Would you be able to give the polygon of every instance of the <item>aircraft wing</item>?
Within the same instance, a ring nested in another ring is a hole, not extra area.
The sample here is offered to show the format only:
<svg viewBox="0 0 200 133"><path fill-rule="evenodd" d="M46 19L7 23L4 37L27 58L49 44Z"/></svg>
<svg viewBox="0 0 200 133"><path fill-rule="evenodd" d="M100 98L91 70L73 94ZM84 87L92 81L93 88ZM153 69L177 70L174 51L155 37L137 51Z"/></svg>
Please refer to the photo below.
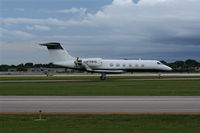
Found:
<svg viewBox="0 0 200 133"><path fill-rule="evenodd" d="M103 73L116 74L124 73L126 71L120 70L93 70L90 72Z"/></svg>
<svg viewBox="0 0 200 133"><path fill-rule="evenodd" d="M88 64L83 62L82 65L88 72L92 72L101 73L106 73L113 74L117 74L120 73L118 74L123 73L126 71L120 70L100 70L92 69Z"/></svg>

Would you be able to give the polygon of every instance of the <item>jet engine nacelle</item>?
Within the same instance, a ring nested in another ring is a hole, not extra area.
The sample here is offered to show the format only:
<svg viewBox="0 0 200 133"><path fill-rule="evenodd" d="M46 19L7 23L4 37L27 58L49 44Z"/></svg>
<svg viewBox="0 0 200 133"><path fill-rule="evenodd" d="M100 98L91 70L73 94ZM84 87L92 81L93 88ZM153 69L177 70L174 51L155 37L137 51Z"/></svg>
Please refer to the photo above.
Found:
<svg viewBox="0 0 200 133"><path fill-rule="evenodd" d="M91 67L95 67L103 65L102 64L102 59L100 58L87 58L89 59L84 59L83 62L84 63L90 66Z"/></svg>

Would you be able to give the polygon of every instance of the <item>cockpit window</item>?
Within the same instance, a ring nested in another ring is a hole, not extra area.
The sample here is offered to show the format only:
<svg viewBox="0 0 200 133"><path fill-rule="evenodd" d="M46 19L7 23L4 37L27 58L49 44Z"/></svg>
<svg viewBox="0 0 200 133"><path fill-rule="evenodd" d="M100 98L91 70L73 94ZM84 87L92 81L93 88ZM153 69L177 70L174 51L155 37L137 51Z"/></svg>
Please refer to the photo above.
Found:
<svg viewBox="0 0 200 133"><path fill-rule="evenodd" d="M161 65L161 62L157 62L158 65Z"/></svg>

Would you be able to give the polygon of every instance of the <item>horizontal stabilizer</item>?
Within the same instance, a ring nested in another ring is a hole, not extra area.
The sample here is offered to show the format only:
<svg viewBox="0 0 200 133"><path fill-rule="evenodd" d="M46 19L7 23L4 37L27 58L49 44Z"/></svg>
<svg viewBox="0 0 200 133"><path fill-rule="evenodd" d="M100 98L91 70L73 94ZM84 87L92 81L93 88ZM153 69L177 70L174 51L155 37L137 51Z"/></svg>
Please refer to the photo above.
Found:
<svg viewBox="0 0 200 133"><path fill-rule="evenodd" d="M42 46L47 46L48 49L62 49L63 51L63 48L60 43L54 42L49 43L39 44Z"/></svg>

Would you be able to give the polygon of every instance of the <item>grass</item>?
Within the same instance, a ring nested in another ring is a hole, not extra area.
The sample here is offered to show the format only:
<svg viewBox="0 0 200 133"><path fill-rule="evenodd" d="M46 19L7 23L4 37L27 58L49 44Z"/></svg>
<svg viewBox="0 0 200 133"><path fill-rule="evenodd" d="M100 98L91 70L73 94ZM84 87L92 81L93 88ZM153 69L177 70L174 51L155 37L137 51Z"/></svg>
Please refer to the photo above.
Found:
<svg viewBox="0 0 200 133"><path fill-rule="evenodd" d="M178 81L131 81L113 80L109 80L105 81L93 80L95 81L85 82L64 82L34 83L0 83L0 96L16 95L21 96L199 96L200 94L200 81L196 80Z"/></svg>
<svg viewBox="0 0 200 133"><path fill-rule="evenodd" d="M38 117L35 115L0 115L0 132L3 133L196 133L200 132L200 115L141 115L91 115L45 115L47 120L41 121L33 121Z"/></svg>

